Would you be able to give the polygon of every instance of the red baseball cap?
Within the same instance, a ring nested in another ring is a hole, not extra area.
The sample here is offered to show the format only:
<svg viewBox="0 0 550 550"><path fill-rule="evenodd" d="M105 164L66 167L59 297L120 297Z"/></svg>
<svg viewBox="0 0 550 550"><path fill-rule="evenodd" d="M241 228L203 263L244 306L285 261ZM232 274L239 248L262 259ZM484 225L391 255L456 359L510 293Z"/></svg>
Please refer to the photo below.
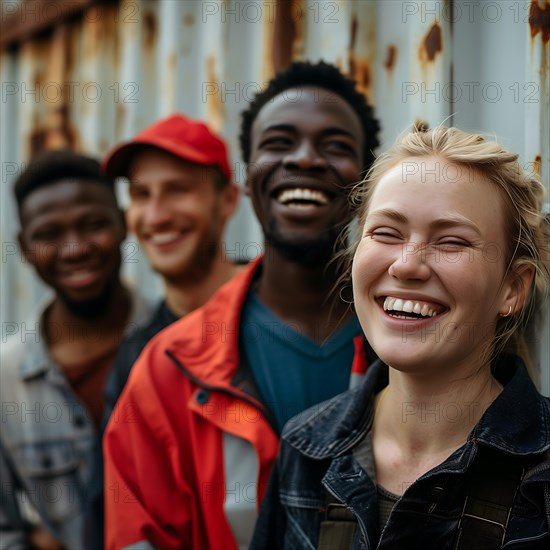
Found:
<svg viewBox="0 0 550 550"><path fill-rule="evenodd" d="M218 167L229 181L231 176L226 145L222 139L216 135L202 122L189 119L180 114L174 114L157 122L140 132L131 140L113 149L102 162L101 168L104 173L112 177L126 176L130 161L135 150L142 145L149 145L159 148L185 160L199 164Z"/></svg>

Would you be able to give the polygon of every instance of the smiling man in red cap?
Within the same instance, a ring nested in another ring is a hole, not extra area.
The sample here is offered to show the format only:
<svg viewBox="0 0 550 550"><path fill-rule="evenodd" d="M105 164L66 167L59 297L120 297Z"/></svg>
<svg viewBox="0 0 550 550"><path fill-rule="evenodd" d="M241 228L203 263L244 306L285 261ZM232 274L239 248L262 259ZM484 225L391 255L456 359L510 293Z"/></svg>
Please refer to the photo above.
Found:
<svg viewBox="0 0 550 550"><path fill-rule="evenodd" d="M165 295L148 324L131 334L119 347L114 366L106 387L106 422L128 379L132 366L149 340L172 322L203 305L220 286L232 278L242 267L228 261L223 252L222 239L226 223L236 208L238 197L238 188L231 180L226 144L203 123L177 113L154 123L136 135L133 139L114 148L102 163L102 171L111 177L126 177L129 181L130 202L126 214L128 229L134 233L152 267L161 277L164 283ZM96 539L94 549L102 546L103 501L102 460L98 455L93 485L90 490L94 495L89 524L92 537Z"/></svg>
<svg viewBox="0 0 550 550"><path fill-rule="evenodd" d="M138 134L132 140L117 147L106 157L102 165L103 171L111 177L128 177L130 202L126 215L129 230L135 234L153 268L162 278L165 289L165 296L148 326L131 335L120 347L114 371L107 392L107 403L113 406L123 388L133 364L148 341L164 327L204 304L217 289L239 271L240 267L228 261L222 251L222 238L226 223L236 208L239 188L232 182L226 144L202 122L189 119L180 114L174 114L155 123Z"/></svg>

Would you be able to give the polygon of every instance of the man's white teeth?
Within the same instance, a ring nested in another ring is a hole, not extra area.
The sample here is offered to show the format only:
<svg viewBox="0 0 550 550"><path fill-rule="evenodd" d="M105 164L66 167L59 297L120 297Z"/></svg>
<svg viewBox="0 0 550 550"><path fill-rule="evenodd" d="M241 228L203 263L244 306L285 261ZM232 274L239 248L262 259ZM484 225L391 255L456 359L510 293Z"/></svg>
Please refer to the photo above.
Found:
<svg viewBox="0 0 550 550"><path fill-rule="evenodd" d="M424 317L432 317L437 315L437 310L431 308L427 303L414 302L410 300L405 301L401 299L388 296L384 302L383 309L386 311L401 311L407 313L411 313L411 312ZM395 317L402 318L417 318L413 317L395 315Z"/></svg>
<svg viewBox="0 0 550 550"><path fill-rule="evenodd" d="M169 243L173 241L179 237L179 233L175 232L166 233L158 234L151 235L150 240L153 244L160 244L160 245Z"/></svg>
<svg viewBox="0 0 550 550"><path fill-rule="evenodd" d="M285 189L277 197L278 202L285 204L297 201L306 201L310 203L315 203L319 205L326 205L329 201L329 197L322 191L304 188L295 188L293 189Z"/></svg>

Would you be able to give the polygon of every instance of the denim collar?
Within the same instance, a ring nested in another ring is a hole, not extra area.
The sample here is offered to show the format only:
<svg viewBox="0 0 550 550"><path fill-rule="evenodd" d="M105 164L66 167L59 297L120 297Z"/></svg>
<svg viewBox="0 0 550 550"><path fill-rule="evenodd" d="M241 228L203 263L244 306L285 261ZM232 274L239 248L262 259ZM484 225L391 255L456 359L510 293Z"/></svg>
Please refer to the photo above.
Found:
<svg viewBox="0 0 550 550"><path fill-rule="evenodd" d="M377 359L368 369L364 382L355 388L311 408L290 420L286 425L282 435L283 439L303 454L314 459L332 458L345 453L364 437L370 426L373 410L372 404L374 395L388 384L388 367Z"/></svg>
<svg viewBox="0 0 550 550"><path fill-rule="evenodd" d="M48 351L45 334L42 329L44 323L46 312L52 302L52 298L48 296L48 299L41 302L39 306L21 326L25 328L25 340L21 340L25 345L25 354L18 367L19 373L22 380L29 380L50 371L56 373L55 364ZM21 338L23 338L22 332Z"/></svg>
<svg viewBox="0 0 550 550"><path fill-rule="evenodd" d="M531 380L521 360L515 356L503 355L495 362L494 375L504 386L503 391L487 410L471 433L469 440L517 456L547 452L550 448L550 400L539 394ZM313 459L326 459L343 455L358 443L370 427L373 411L373 398L388 382L388 367L379 360L369 368L365 381L358 387L310 409L289 421L281 437L301 453Z"/></svg>
<svg viewBox="0 0 550 550"><path fill-rule="evenodd" d="M18 368L21 380L29 380L42 375L50 376L53 382L62 382L64 378L56 362L50 355L46 341L46 337L42 328L45 322L47 309L52 305L53 299L51 295L41 302L25 323L21 324L21 334L15 336L26 339L21 341L25 346L25 354ZM142 325L148 320L153 310L152 305L137 292L130 290L131 306L128 322L124 332L125 336Z"/></svg>
<svg viewBox="0 0 550 550"><path fill-rule="evenodd" d="M507 453L519 456L534 453L542 453L550 450L550 400L539 393L531 380L521 359L510 355L505 355L496 363L495 376L500 382L505 384L503 391L487 410L473 430L471 436L479 443Z"/></svg>

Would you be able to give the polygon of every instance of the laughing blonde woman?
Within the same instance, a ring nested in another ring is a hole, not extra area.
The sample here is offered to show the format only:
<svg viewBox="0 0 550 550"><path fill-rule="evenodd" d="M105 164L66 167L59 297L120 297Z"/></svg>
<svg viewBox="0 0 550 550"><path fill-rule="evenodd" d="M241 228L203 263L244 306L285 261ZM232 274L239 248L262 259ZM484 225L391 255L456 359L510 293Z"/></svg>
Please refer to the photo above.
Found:
<svg viewBox="0 0 550 550"><path fill-rule="evenodd" d="M360 209L359 232L349 256L355 308L366 336L381 360L370 368L363 386L337 397L291 420L283 433L280 453L251 548L398 549L550 549L550 400L538 394L520 355L520 334L526 318L549 287L548 223L542 213L543 185L521 169L516 156L484 138L449 127L407 134L377 161L355 195Z"/></svg>

